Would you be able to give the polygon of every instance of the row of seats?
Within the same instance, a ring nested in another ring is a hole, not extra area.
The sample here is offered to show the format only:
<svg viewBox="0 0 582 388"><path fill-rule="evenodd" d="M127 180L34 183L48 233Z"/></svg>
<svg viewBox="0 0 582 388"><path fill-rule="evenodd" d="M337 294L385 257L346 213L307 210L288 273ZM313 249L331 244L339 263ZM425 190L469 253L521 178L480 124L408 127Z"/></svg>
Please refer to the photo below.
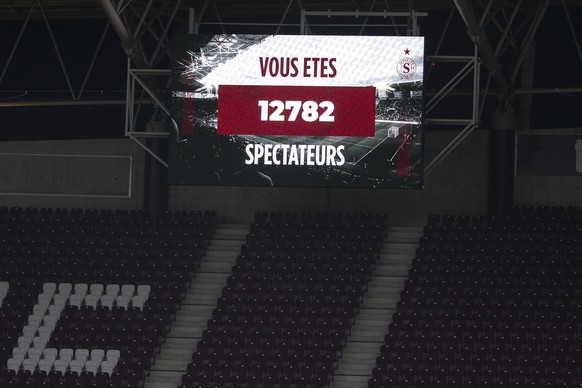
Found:
<svg viewBox="0 0 582 388"><path fill-rule="evenodd" d="M86 210L76 209L8 209L0 208L0 281L10 283L0 311L0 387L37 387L41 386L78 387L141 387L195 271L216 223L216 213L190 212L186 223L178 221L184 212L168 212L155 221L141 211ZM178 238L175 231L184 232L186 236ZM73 357L68 357L68 349L73 350ZM202 228L207 234L200 235Z"/></svg>
<svg viewBox="0 0 582 388"><path fill-rule="evenodd" d="M62 221L82 221L114 223L115 221L124 222L131 221L142 225L147 224L152 221L152 217L141 209L133 209L129 210L123 209L102 209L58 208L54 209L45 207L43 208L29 207L25 208L19 207L9 207L0 206L0 223L6 223L12 221L26 220L31 221L50 222L56 224ZM205 211L165 210L159 215L155 221L162 223L169 223L173 222L201 224L208 223L212 225L216 225L217 215L215 211Z"/></svg>
<svg viewBox="0 0 582 388"><path fill-rule="evenodd" d="M500 222L505 222L514 224L524 221L557 221L566 223L571 219L579 219L582 214L578 206L555 206L551 207L545 206L512 206L504 217L475 215L476 216L461 215L457 216L453 215L429 215L427 219L427 226L443 225L447 226L472 224L473 225L489 224L494 225Z"/></svg>
<svg viewBox="0 0 582 388"><path fill-rule="evenodd" d="M1 307L4 301L4 298L7 296L9 287L9 283L4 281L0 281L0 307Z"/></svg>
<svg viewBox="0 0 582 388"><path fill-rule="evenodd" d="M558 254L553 244L557 243L554 230L560 230L560 236L567 236L582 225L579 208L565 208L514 209L503 219L478 217L430 216L408 278L368 384L370 388L442 386L484 387L489 386L554 386L567 387L582 386L582 349L578 345L582 339L582 327L579 319L582 314L582 280L580 274L582 255L574 241L579 236L571 235L572 252ZM472 226L479 226L475 236L487 237L490 250L471 253L466 249L469 243L462 238ZM535 231L533 239L521 241L522 249L512 251L504 248L505 238L519 229ZM529 220L544 224L542 230L523 226ZM565 235L562 226L568 230Z"/></svg>
<svg viewBox="0 0 582 388"><path fill-rule="evenodd" d="M350 226L355 227L360 226L386 228L388 220L387 214L366 214L354 213L346 214L341 212L331 213L317 213L305 212L301 213L293 212L273 212L269 213L265 212L257 212L254 217L254 221L251 227L251 231L256 228L259 228L268 224L270 231L279 229L283 227L287 230L318 229L330 232L334 229L341 229Z"/></svg>
<svg viewBox="0 0 582 388"><path fill-rule="evenodd" d="M76 306L73 300L85 298L87 306L95 307L88 302L89 298L94 299L107 297L114 298L125 296L129 298L140 298L142 308L149 295L150 289L149 285L142 285L137 287L137 295L133 295L136 289L135 285L123 285L122 294L118 296L121 289L119 285L111 284L105 287L101 284L76 284L73 290L71 283L63 283L58 286L54 283L45 283L31 314L28 319L28 323L22 330L22 334L18 339L18 345L12 352L12 357L6 361L8 369L18 372L21 368L33 372L42 366L43 370L49 367L58 370L69 367L70 358L64 359L60 356L58 360L50 356L53 352L47 353L45 348L52 336L68 301L70 306ZM79 373L86 367L91 367L87 370L94 374L104 366L106 372L111 375L119 357L119 350L114 351L117 355L115 360L108 359L106 364L102 364L105 350L93 349L89 360L84 356L86 351L76 352L75 363L71 364L71 371L73 366L81 368L75 370Z"/></svg>
<svg viewBox="0 0 582 388"><path fill-rule="evenodd" d="M322 237L334 233L336 225L359 224L377 222L386 225L382 216L346 216L339 213L330 216L309 214L273 213L266 218L264 213L257 213L250 233L235 264L194 354L182 381L181 388L205 386L282 386L323 387L328 385L356 315L385 234L385 228L378 235L364 233L339 243L341 247L325 246L319 241L296 248L288 244L288 237L309 220L320 225Z"/></svg>
<svg viewBox="0 0 582 388"><path fill-rule="evenodd" d="M21 370L33 373L38 370L48 373L55 371L63 375L68 371L76 373L78 375L85 371L95 375L100 372L105 373L111 376L120 358L120 350L112 349L106 351L102 349L86 349L78 348L74 350L70 348L63 348L59 350L55 348L46 348L42 350L34 348L28 351L26 355L22 353L17 348L14 353L14 357L8 360L7 365L7 369L11 371L18 372ZM20 357L25 357L21 362Z"/></svg>

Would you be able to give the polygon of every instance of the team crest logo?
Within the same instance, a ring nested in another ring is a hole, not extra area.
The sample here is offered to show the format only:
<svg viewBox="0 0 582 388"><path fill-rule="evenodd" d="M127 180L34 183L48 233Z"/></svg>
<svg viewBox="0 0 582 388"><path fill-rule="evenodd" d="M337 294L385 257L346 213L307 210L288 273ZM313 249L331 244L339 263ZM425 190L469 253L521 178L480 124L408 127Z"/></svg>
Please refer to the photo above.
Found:
<svg viewBox="0 0 582 388"><path fill-rule="evenodd" d="M404 57L398 61L397 66L397 72L401 79L411 79L415 74L417 70L417 65L416 61L409 57ZM409 49L404 50L405 55L409 55L410 51Z"/></svg>

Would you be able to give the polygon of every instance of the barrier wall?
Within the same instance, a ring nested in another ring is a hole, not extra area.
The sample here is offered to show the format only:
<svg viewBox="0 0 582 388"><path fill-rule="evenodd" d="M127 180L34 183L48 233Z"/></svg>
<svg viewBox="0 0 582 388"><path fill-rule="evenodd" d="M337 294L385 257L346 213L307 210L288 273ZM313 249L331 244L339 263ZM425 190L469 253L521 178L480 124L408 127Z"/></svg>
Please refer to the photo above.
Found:
<svg viewBox="0 0 582 388"><path fill-rule="evenodd" d="M385 212L395 217L423 217L428 214L487 214L488 156L488 130L477 130L466 139L426 178L424 190L371 189L331 189L169 186L169 208L174 209L212 209L217 210L222 222L248 222L255 211L370 212ZM76 140L52 141L0 142L0 206L14 206L102 208L143 208L144 151L128 138L107 140ZM514 187L514 203L518 205L582 205L582 176L544 176L516 175ZM430 162L459 131L426 132L425 147L425 160ZM581 132L576 130L569 135Z"/></svg>
<svg viewBox="0 0 582 388"><path fill-rule="evenodd" d="M0 142L0 206L15 206L101 208L142 208L143 198L143 176L144 154L138 146L129 139L108 139L102 140L21 141L15 142Z"/></svg>
<svg viewBox="0 0 582 388"><path fill-rule="evenodd" d="M549 206L560 205L565 206L569 205L582 206L582 129L572 129L532 130L517 132L517 139L516 174L514 184L514 205L544 205Z"/></svg>

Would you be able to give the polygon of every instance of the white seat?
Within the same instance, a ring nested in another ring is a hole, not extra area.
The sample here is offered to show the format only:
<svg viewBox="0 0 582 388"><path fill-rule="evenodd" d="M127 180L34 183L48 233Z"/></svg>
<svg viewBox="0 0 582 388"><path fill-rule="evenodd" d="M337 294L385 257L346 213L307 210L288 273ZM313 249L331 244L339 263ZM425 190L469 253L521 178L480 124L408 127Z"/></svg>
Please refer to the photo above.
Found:
<svg viewBox="0 0 582 388"><path fill-rule="evenodd" d="M94 375L96 375L98 371L98 366L91 365L87 365L85 368L85 371Z"/></svg>
<svg viewBox="0 0 582 388"><path fill-rule="evenodd" d="M59 359L64 360L68 360L69 363L73 358L74 353L73 349L69 348L63 348L59 350Z"/></svg>
<svg viewBox="0 0 582 388"><path fill-rule="evenodd" d="M54 362L53 366L54 370L62 373L63 374L66 372L69 364L69 361L60 359L58 359Z"/></svg>
<svg viewBox="0 0 582 388"><path fill-rule="evenodd" d="M106 373L111 377L111 376L113 373L114 367L112 367L108 365L102 365L101 368L101 372Z"/></svg>
<svg viewBox="0 0 582 388"><path fill-rule="evenodd" d="M43 352L43 356L46 358L53 356L56 358L58 355L58 350L55 348L45 348Z"/></svg>
<svg viewBox="0 0 582 388"><path fill-rule="evenodd" d="M143 297L143 296L139 294L133 297L131 302L132 306L140 309L142 311L145 304L145 297Z"/></svg>
<svg viewBox="0 0 582 388"><path fill-rule="evenodd" d="M43 318L49 306L49 303L44 304L38 303L40 304L35 304L33 308L33 317L39 317L41 320Z"/></svg>
<svg viewBox="0 0 582 388"><path fill-rule="evenodd" d="M84 283L76 283L74 287L74 293L75 295L79 295L83 297L85 297L87 293L88 289L88 285Z"/></svg>
<svg viewBox="0 0 582 388"><path fill-rule="evenodd" d="M43 358L41 358L41 361L44 360L51 363L51 365L56 361L57 357L56 355L43 355Z"/></svg>
<svg viewBox="0 0 582 388"><path fill-rule="evenodd" d="M91 284L91 285L89 288L89 294L92 295L96 295L100 297L103 293L104 288L102 284Z"/></svg>
<svg viewBox="0 0 582 388"><path fill-rule="evenodd" d="M39 360L42 357L44 349L36 348L30 348L28 351L28 358L34 358L38 357Z"/></svg>
<svg viewBox="0 0 582 388"><path fill-rule="evenodd" d="M27 348L31 346L32 344L33 339L35 338L34 335L33 335L27 334L29 335L24 335L19 337L18 340L18 346L23 348L25 347Z"/></svg>
<svg viewBox="0 0 582 388"><path fill-rule="evenodd" d="M37 342L35 343L33 343L33 347L32 347L28 350L33 349L38 349L42 351L44 350L48 342L48 339L43 339L43 341L37 340Z"/></svg>
<svg viewBox="0 0 582 388"><path fill-rule="evenodd" d="M85 299L85 306L91 307L96 310L98 303L100 297L96 295L93 295L89 294L91 295L87 295Z"/></svg>
<svg viewBox="0 0 582 388"><path fill-rule="evenodd" d="M49 306L49 314L55 315L55 316L59 317L66 306L67 300L62 299L64 300L56 300L53 305Z"/></svg>
<svg viewBox="0 0 582 388"><path fill-rule="evenodd" d="M72 291L72 284L70 283L60 283L58 287L59 294L66 295L70 295Z"/></svg>
<svg viewBox="0 0 582 388"><path fill-rule="evenodd" d="M105 359L107 360L114 359L117 361L120 357L120 350L114 349L109 349L105 354Z"/></svg>
<svg viewBox="0 0 582 388"><path fill-rule="evenodd" d="M28 323L25 327L27 326L30 327L37 329L41 324L43 317L44 316L38 316L30 315L28 319Z"/></svg>
<svg viewBox="0 0 582 388"><path fill-rule="evenodd" d="M74 294L70 296L69 300L69 304L75 306L79 308L81 307L85 296L83 295Z"/></svg>
<svg viewBox="0 0 582 388"><path fill-rule="evenodd" d="M90 353L90 359L92 360L99 359L100 363L102 361L105 356L105 351L102 349L92 349Z"/></svg>
<svg viewBox="0 0 582 388"><path fill-rule="evenodd" d="M105 352L106 359L113 357L114 357L118 359L120 356L120 350L116 349L110 349Z"/></svg>
<svg viewBox="0 0 582 388"><path fill-rule="evenodd" d="M31 325L27 325L23 327L23 329L22 333L20 337L24 337L32 339L36 334L38 330L38 327L30 326Z"/></svg>
<svg viewBox="0 0 582 388"><path fill-rule="evenodd" d="M22 364L22 360L17 359L13 358L11 358L7 360L7 369L17 372L20 368Z"/></svg>
<svg viewBox="0 0 582 388"><path fill-rule="evenodd" d="M116 359L106 359L101 362L101 366L102 370L104 367L109 367L113 369L116 367L118 360Z"/></svg>
<svg viewBox="0 0 582 388"><path fill-rule="evenodd" d="M41 359L38 364L38 369L47 373L48 374L51 370L54 363L54 359L53 361L46 359Z"/></svg>
<svg viewBox="0 0 582 388"><path fill-rule="evenodd" d="M64 306L69 298L70 295L68 294L56 294L53 298L53 302L55 305L59 305L61 304Z"/></svg>
<svg viewBox="0 0 582 388"><path fill-rule="evenodd" d="M139 285L137 288L137 294L145 296L147 298L149 295L151 291L151 289L150 285Z"/></svg>
<svg viewBox="0 0 582 388"><path fill-rule="evenodd" d="M108 284L105 288L105 293L106 295L110 295L115 297L118 295L120 290L120 286L117 284Z"/></svg>
<svg viewBox="0 0 582 388"><path fill-rule="evenodd" d="M69 369L73 372L75 372L79 375L82 371L84 367L85 363L83 360L72 360L69 365Z"/></svg>
<svg viewBox="0 0 582 388"><path fill-rule="evenodd" d="M129 306L130 300L131 302L131 296L121 295L117 297L115 302L116 306L124 308L126 311Z"/></svg>
<svg viewBox="0 0 582 388"><path fill-rule="evenodd" d="M101 305L110 309L112 309L116 296L106 294L102 296L100 301Z"/></svg>
<svg viewBox="0 0 582 388"><path fill-rule="evenodd" d="M96 368L98 370L101 365L101 360L97 360L89 359L91 360L87 360L85 364L85 368L92 367Z"/></svg>
<svg viewBox="0 0 582 388"><path fill-rule="evenodd" d="M43 323L43 327L42 325L41 328L44 327L49 329L52 330L55 328L58 320L56 317L52 316L48 315L50 316L45 316L45 320L46 319ZM40 327L39 329L39 334L40 332Z"/></svg>
<svg viewBox="0 0 582 388"><path fill-rule="evenodd" d="M46 314L43 320L43 323L51 322L55 322L55 323L59 320L62 313L61 307L59 306L52 305L51 308L54 307L53 311L52 309L47 315Z"/></svg>
<svg viewBox="0 0 582 388"><path fill-rule="evenodd" d="M39 348L42 347L43 351L46 346L50 337L44 337L38 336L33 339L33 347Z"/></svg>
<svg viewBox="0 0 582 388"><path fill-rule="evenodd" d="M28 371L33 372L35 371L38 364L38 360L32 359L25 359L22 364L22 369Z"/></svg>
<svg viewBox="0 0 582 388"><path fill-rule="evenodd" d="M56 306L58 306L61 311L63 310L66 305L69 298L68 296L59 296L59 298L53 300L53 304Z"/></svg>
<svg viewBox="0 0 582 388"><path fill-rule="evenodd" d="M32 348L28 350L30 351L29 352L25 360L28 359L35 360L38 364L38 362L41 358L42 354L42 350L39 351L34 353L31 353L30 350L34 348Z"/></svg>
<svg viewBox="0 0 582 388"><path fill-rule="evenodd" d="M121 295L133 296L135 292L135 285L131 284L123 284L121 288Z"/></svg>
<svg viewBox="0 0 582 388"><path fill-rule="evenodd" d="M26 347L19 347L21 346L14 348L12 352L13 358L20 358L24 359L25 358L29 348L28 346Z"/></svg>
<svg viewBox="0 0 582 388"><path fill-rule="evenodd" d="M58 286L54 283L44 283L43 286L43 292L50 295L54 295L56 291L57 287Z"/></svg>
<svg viewBox="0 0 582 388"><path fill-rule="evenodd" d="M39 334L38 332L39 337L46 338L48 341L54 330L54 325L44 325L46 326L41 326L39 329Z"/></svg>
<svg viewBox="0 0 582 388"><path fill-rule="evenodd" d="M38 299L37 303L44 306L48 306L52 300L53 299L53 295L52 294L48 294L43 292L38 295Z"/></svg>
<svg viewBox="0 0 582 388"><path fill-rule="evenodd" d="M4 300L7 295L8 295L9 283L7 282L2 281L1 283L0 281L0 306L2 306Z"/></svg>
<svg viewBox="0 0 582 388"><path fill-rule="evenodd" d="M90 352L89 353L89 349L81 348L77 349L76 348L74 355L75 355L75 359L82 358L84 357L85 361L89 356Z"/></svg>

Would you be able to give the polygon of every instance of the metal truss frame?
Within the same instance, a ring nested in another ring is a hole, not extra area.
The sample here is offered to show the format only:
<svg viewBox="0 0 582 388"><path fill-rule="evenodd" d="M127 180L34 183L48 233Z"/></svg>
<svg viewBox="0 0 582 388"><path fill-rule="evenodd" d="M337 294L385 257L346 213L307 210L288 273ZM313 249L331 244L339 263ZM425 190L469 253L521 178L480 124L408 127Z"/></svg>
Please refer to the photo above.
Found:
<svg viewBox="0 0 582 388"><path fill-rule="evenodd" d="M300 32L301 35L311 34L307 17L312 16L316 17L321 16L331 19L333 17L352 17L356 19L364 18L363 22L359 23L350 23L348 26L361 27L359 35L362 35L366 26L373 26L394 27L398 34L398 27L406 27L408 36L416 36L420 35L420 31L418 21L418 17L427 17L429 13L423 12L417 12L413 10L409 12L392 12L385 10L383 12L371 11L361 11L357 10L352 12L346 11L334 11L330 10L324 11L309 11L303 8L301 9ZM388 23L369 25L368 23L370 18L381 18L384 20L391 18ZM342 24L326 23L325 25L331 27L346 26ZM400 23L395 23L397 18L403 18L407 21ZM375 8L373 2L371 9Z"/></svg>
<svg viewBox="0 0 582 388"><path fill-rule="evenodd" d="M430 174L479 124L486 97L490 92L490 87L498 102L498 112L513 111L512 102L515 96L555 93L582 93L582 88L565 88L535 89L531 87L533 75L524 71L519 81L518 77L532 46L536 33L551 0L514 1L510 0L454 0L456 8L468 29L468 35L475 45L475 51L473 68L474 74L472 119L467 121L456 119L458 125L465 125L464 129L425 167L425 175ZM565 1L561 1L578 53L582 61L582 52ZM485 88L482 92L479 85L480 79L479 68L481 63L488 69L488 77ZM529 117L531 114L531 98L522 100L521 115ZM463 70L469 75L471 59L467 58L467 65L450 81L454 83L455 77L461 77ZM426 113L430 112L435 97L442 95L444 87L427 105ZM425 119L427 124L443 124L434 119ZM441 38L441 43L449 27L449 20ZM442 57L433 56L429 59L442 61Z"/></svg>
<svg viewBox="0 0 582 388"><path fill-rule="evenodd" d="M170 77L171 73L169 69L132 68L132 61L137 65L152 64L151 60L134 61L140 56L134 51L140 47L134 42L128 40L130 33L120 24L113 7L107 4L111 0L99 0L110 18L111 23L119 34L128 55L126 107L125 134L163 165L168 168L168 163L147 146L141 139L146 138L153 138L168 137L170 133L152 131L136 130L136 124L145 95L149 99L171 119L171 114L169 109L148 84L146 77L157 76ZM407 30L410 35L417 35L419 31L417 18L429 16L424 12L371 12L337 12L329 11L324 13L311 11L307 11L302 8L301 17L300 32L305 33L309 31L307 20L307 16L348 16L356 18L364 18L362 23L353 25L361 27L361 34L364 30L370 17L380 17L384 19L390 18L391 24L386 22L386 26L395 28L403 26L408 26ZM206 1L202 12L196 20L194 10L189 11L189 32L197 32L204 12L210 1ZM290 0L283 16L277 27L278 32L294 0ZM395 18L408 18L408 24L395 24ZM143 25L146 16L142 16L137 26ZM137 86L141 87L140 97L136 99ZM219 15L216 3L212 2L218 15ZM149 8L150 0L146 12ZM172 13L172 18L176 15ZM165 28L166 33L169 28Z"/></svg>
<svg viewBox="0 0 582 388"><path fill-rule="evenodd" d="M165 56L171 57L169 35L182 1L167 2L158 9L153 9L153 0L149 0L141 12L130 2L120 1L115 4L114 0L98 0L120 40L128 57L126 81L126 103L125 134L160 163L167 168L169 163L154 152L142 139L147 138L167 138L169 133L164 131L137 129L136 125L144 104L153 104L155 109L160 109L166 116L171 117L170 111L161 97L155 93L156 85L168 85L172 70L165 68L156 68ZM135 96L139 91L139 97Z"/></svg>
<svg viewBox="0 0 582 388"><path fill-rule="evenodd" d="M472 74L472 104L471 117L463 119L455 118L425 118L424 124L441 125L460 125L464 126L463 130L425 167L424 175L427 176L468 136L480 125L480 86L481 60L478 55L478 50L475 45L474 56L448 56L436 55L427 57L429 61L437 61L440 63L462 63L466 64L425 104L425 115L434 109L446 96L450 94L461 81L467 78Z"/></svg>
<svg viewBox="0 0 582 388"><path fill-rule="evenodd" d="M130 0L97 0L108 20L81 85L77 89L73 84L54 35L42 0L34 0L27 6L22 5L23 23L4 66L0 70L0 84L5 75L32 15L43 19L63 73L70 98L52 101L1 101L0 107L19 106L96 105L126 105L125 134L144 148L163 164L168 165L150 150L140 139L167 137L166 132L144 130L135 127L144 104L152 104L156 110L169 114L165 101L156 91L167 89L170 73L163 61L170 56L169 36L184 24L185 15L179 16L184 7L182 0L161 2L153 0L137 2ZM565 89L550 88L536 89L520 74L550 0L454 0L454 5L441 38L442 42L449 28L450 20L456 10L468 28L468 36L475 44L475 53L471 56L439 56L440 42L435 54L426 58L440 63L461 62L464 66L428 101L426 113L430 113L435 106L450 94L461 81L473 75L472 110L468 118L426 118L424 123L434 125L463 126L462 132L427 166L425 173L429 174L451 151L479 125L486 95L495 95L499 102L500 109L512 109L512 100L517 96L545 93L582 92L582 88L576 87ZM387 1L371 1L369 10L352 12L308 11L299 0L289 0L281 4L281 18L276 22L236 22L223 20L217 0L203 0L199 9L189 9L187 32L198 33L199 25L217 25L224 33L227 26L272 26L276 34L284 27L297 27L299 33L310 34L315 27L335 25L324 18L351 18L350 26L360 27L360 35L368 27L376 26L375 20L380 19L398 35L404 27L407 35L417 35L419 31L418 17L425 17L426 13L413 11L414 2L409 0L408 12L391 12ZM116 32L128 57L126 94L125 99L86 100L85 88L109 28ZM582 49L564 0L560 0L579 55L582 61ZM298 5L301 12L299 22L287 22L292 5ZM481 90L481 64L487 69L485 87ZM204 20L208 10L214 10L216 22ZM528 116L531 112L531 107L520 112ZM376 10L383 5L386 10L380 12ZM327 23L319 23L322 18Z"/></svg>
<svg viewBox="0 0 582 388"><path fill-rule="evenodd" d="M473 73L473 88L472 92L473 104L471 117L467 119L426 119L425 124L444 125L465 125L465 127L457 137L427 166L425 174L429 173L461 142L479 125L479 90L480 68L481 62L477 55L477 48L475 48L475 54L471 56L434 56L429 59L445 63L458 62L466 64L427 104L427 113L446 97L461 81ZM162 164L167 167L168 163L155 154L140 138L155 137L168 137L168 132L135 131L135 124L144 92L152 99L163 112L170 116L170 111L148 86L144 79L139 77L143 75L169 75L166 70L131 69L131 61L128 61L128 73L126 119L126 134L140 146ZM386 11L380 12L368 11L340 12L330 11L309 11L301 8L300 34L310 34L308 17L340 17L363 18L362 22L351 24L360 28L360 35L368 24L370 18L376 18L389 19L386 27L393 27L397 33L399 27L406 27L407 35L414 36L419 34L418 17L428 17L427 12L392 12ZM189 14L189 31L194 32L198 31L202 15L195 19L195 13L192 9ZM139 104L135 101L136 82L143 88ZM290 0L283 16L278 26L277 31L281 28L287 13L294 0ZM400 18L406 20L400 24L395 21ZM206 1L204 10L210 2ZM328 26L335 26L331 22ZM99 0L104 2L109 0Z"/></svg>
<svg viewBox="0 0 582 388"><path fill-rule="evenodd" d="M123 100L110 99L88 100L85 95L87 83L94 69L97 57L101 51L106 35L110 27L109 21L105 23L104 27L80 86L76 89L72 81L66 64L61 53L57 39L52 29L50 20L45 10L42 0L35 0L26 6L26 16L0 73L0 83L1 83L12 63L15 54L20 45L22 37L28 26L32 16L37 10L47 29L48 37L56 55L62 72L66 82L66 89L71 98L64 98L47 101L4 101L0 102L0 107L25 107L48 106L100 105L119 105L124 104ZM26 92L21 96L26 96Z"/></svg>

